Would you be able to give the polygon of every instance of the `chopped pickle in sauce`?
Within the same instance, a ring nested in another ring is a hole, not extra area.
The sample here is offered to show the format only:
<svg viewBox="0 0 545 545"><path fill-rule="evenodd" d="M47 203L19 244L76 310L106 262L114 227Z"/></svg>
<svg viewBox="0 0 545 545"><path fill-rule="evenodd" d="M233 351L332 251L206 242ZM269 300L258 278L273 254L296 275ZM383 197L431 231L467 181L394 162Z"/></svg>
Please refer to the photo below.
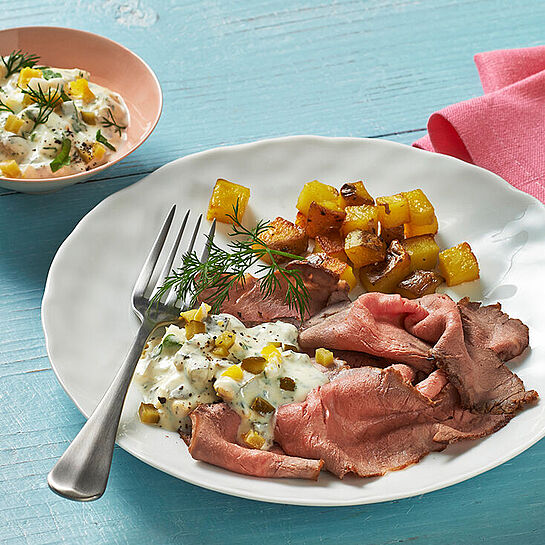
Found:
<svg viewBox="0 0 545 545"><path fill-rule="evenodd" d="M268 401L263 398L258 396L254 400L251 406L252 410L261 413L271 413L275 411L275 407L268 402Z"/></svg>
<svg viewBox="0 0 545 545"><path fill-rule="evenodd" d="M253 374L258 374L262 372L265 368L267 362L266 358L259 356L253 356L244 358L241 365L244 370L249 372Z"/></svg>
<svg viewBox="0 0 545 545"><path fill-rule="evenodd" d="M139 409L139 414L140 420L144 423L153 424L157 424L160 419L160 415L158 409L155 408L154 405L147 403L141 403Z"/></svg>
<svg viewBox="0 0 545 545"><path fill-rule="evenodd" d="M280 385L281 390L294 391L296 387L295 381L292 378L288 377L282 377L279 379Z"/></svg>
<svg viewBox="0 0 545 545"><path fill-rule="evenodd" d="M149 339L147 348L143 353L135 374L135 381L141 385L143 403L157 406L159 420L151 423L168 430L187 432L191 430L190 414L199 405L223 401L240 416L239 442L250 446L255 438L254 448L270 449L273 444L275 409L281 405L303 401L312 389L329 381L328 377L315 366L307 354L299 352L297 327L284 322L266 323L250 328L245 327L236 317L226 314L207 316L200 321L190 319L184 328L180 322L168 326L165 331ZM186 334L185 328L196 328L203 332L192 336ZM244 437L249 431L253 431L252 439L249 444Z"/></svg>

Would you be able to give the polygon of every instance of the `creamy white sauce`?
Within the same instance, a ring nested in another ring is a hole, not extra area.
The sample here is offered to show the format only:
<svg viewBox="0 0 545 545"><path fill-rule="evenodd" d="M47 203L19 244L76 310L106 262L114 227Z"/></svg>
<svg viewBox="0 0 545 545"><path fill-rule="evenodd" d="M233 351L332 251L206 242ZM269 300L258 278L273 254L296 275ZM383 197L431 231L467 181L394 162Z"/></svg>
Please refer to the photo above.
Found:
<svg viewBox="0 0 545 545"><path fill-rule="evenodd" d="M25 95L18 85L19 71L6 78L6 68L0 62L0 100L13 111L0 111L0 163L13 160L17 163L23 178L39 178L64 176L83 171L89 170L107 162L115 152L105 146L104 155L92 154L93 146L97 141L97 130L118 152L126 142L126 129L129 123L128 110L121 96L117 93L89 81L90 73L76 68L72 69L49 68L41 72L51 78L34 77L29 81L26 88L41 90L47 95L49 88L53 94L57 88L65 92L65 100L55 108L45 123L34 125L38 110L37 104L25 104ZM90 91L95 95L93 100L86 100L70 95L70 83L81 78L87 79ZM70 163L53 172L50 165L61 150L62 143L65 138L70 140ZM4 127L10 116L14 116L24 122L15 135ZM103 119L110 119L111 114L117 124L125 129L118 130L114 127L108 126ZM94 117L94 123L89 123L84 120L84 115L89 119Z"/></svg>
<svg viewBox="0 0 545 545"><path fill-rule="evenodd" d="M314 366L308 355L296 352L285 345L297 348L298 329L294 326L283 322L267 323L248 329L236 318L228 314L212 315L205 320L206 332L187 340L183 326L170 325L162 336L149 342L137 367L135 381L141 385L143 392L143 401L153 405L160 413L159 426L171 430L188 431L190 426L189 413L201 403L226 402L241 416L240 437L251 429L260 434L266 440L263 449L271 448L273 441L275 411L263 414L250 408L257 396L263 398L275 408L287 403L303 401L312 389L329 381L327 376ZM244 358L262 355L262 350L271 343L284 343L279 349L280 358L271 358L261 373L255 374L242 370L242 379L238 380L222 375L232 365L239 365ZM224 331L235 332L235 341L226 358L216 357L212 352L215 346L215 339ZM290 377L296 385L293 391L282 389L280 379Z"/></svg>

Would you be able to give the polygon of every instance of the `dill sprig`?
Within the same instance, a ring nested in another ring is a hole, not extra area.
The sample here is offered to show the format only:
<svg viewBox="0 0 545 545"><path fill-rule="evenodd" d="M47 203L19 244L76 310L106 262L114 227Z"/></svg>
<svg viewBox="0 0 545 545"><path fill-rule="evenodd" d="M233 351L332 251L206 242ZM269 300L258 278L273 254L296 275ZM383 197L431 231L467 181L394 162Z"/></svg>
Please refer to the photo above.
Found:
<svg viewBox="0 0 545 545"><path fill-rule="evenodd" d="M13 114L14 112L15 111L11 108L0 99L0 112L2 111L9 112Z"/></svg>
<svg viewBox="0 0 545 545"><path fill-rule="evenodd" d="M168 276L154 298L154 302L158 302L170 289L175 289L179 299L193 307L201 294L206 293L206 302L212 306L212 312L218 313L222 305L229 297L233 287L244 286L246 273L253 265L257 266L258 287L264 298L271 298L277 289L285 288L284 302L291 308L296 310L303 321L309 306L310 295L299 270L285 267L279 258L286 258L292 260L300 260L304 257L269 248L260 236L268 229L270 223L260 220L254 228L248 228L242 225L238 217L238 201L232 215L228 215L233 221L232 229L229 235L232 239L227 245L227 250L219 247L214 241L213 236L208 238L209 256L208 260L202 264L195 251L183 255L181 267ZM263 257L268 258L268 262L261 261Z"/></svg>
<svg viewBox="0 0 545 545"><path fill-rule="evenodd" d="M39 59L40 57L33 54L25 53L21 49L12 51L7 58L0 56L0 58L7 70L5 78L8 78L15 73L26 67L34 67Z"/></svg>
<svg viewBox="0 0 545 545"><path fill-rule="evenodd" d="M126 129L128 127L120 125L116 120L111 109L112 108L108 108L108 112L107 117L101 117L101 124L105 127L110 128L108 127L113 127L120 137L121 135L121 131Z"/></svg>
<svg viewBox="0 0 545 545"><path fill-rule="evenodd" d="M29 87L20 91L29 96L38 107L38 114L33 118L34 124L32 131L39 125L47 122L51 114L56 107L62 103L63 99L63 90L61 85L57 85L55 89L49 87L46 94L39 84L37 90Z"/></svg>

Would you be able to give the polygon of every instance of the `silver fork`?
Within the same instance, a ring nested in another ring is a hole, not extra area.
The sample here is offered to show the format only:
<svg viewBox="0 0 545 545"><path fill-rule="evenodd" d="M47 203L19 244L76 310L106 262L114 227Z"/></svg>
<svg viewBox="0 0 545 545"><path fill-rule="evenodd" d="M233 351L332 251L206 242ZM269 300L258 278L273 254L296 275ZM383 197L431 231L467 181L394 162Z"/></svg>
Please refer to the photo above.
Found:
<svg viewBox="0 0 545 545"><path fill-rule="evenodd" d="M151 332L160 325L173 322L178 318L181 310L187 308L187 301L183 301L177 307L177 294L173 289L158 303L150 304L165 277L170 273L189 215L188 210L155 286L151 286L151 279L164 245L174 217L176 206L174 205L166 218L136 282L132 295L132 308L142 323L134 340L133 345L107 391L83 427L48 475L48 485L56 493L66 498L79 501L90 501L100 498L106 489L117 431L122 410L127 391L144 346ZM192 252L202 219L201 214L196 223L187 252ZM208 259L210 245L207 241L201 259L202 263ZM208 241L215 235L215 220L209 232ZM145 295L152 288L151 295Z"/></svg>

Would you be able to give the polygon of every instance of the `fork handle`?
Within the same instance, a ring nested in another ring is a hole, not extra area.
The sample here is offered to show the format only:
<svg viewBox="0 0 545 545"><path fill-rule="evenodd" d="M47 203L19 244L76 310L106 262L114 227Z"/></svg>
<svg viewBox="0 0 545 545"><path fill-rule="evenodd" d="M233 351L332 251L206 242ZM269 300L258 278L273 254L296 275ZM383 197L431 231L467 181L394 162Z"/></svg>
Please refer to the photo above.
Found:
<svg viewBox="0 0 545 545"><path fill-rule="evenodd" d="M144 322L137 333L132 347L110 386L88 420L48 475L48 485L56 493L68 499L80 501L90 501L100 498L106 489L120 417L127 391L144 346L152 328Z"/></svg>

